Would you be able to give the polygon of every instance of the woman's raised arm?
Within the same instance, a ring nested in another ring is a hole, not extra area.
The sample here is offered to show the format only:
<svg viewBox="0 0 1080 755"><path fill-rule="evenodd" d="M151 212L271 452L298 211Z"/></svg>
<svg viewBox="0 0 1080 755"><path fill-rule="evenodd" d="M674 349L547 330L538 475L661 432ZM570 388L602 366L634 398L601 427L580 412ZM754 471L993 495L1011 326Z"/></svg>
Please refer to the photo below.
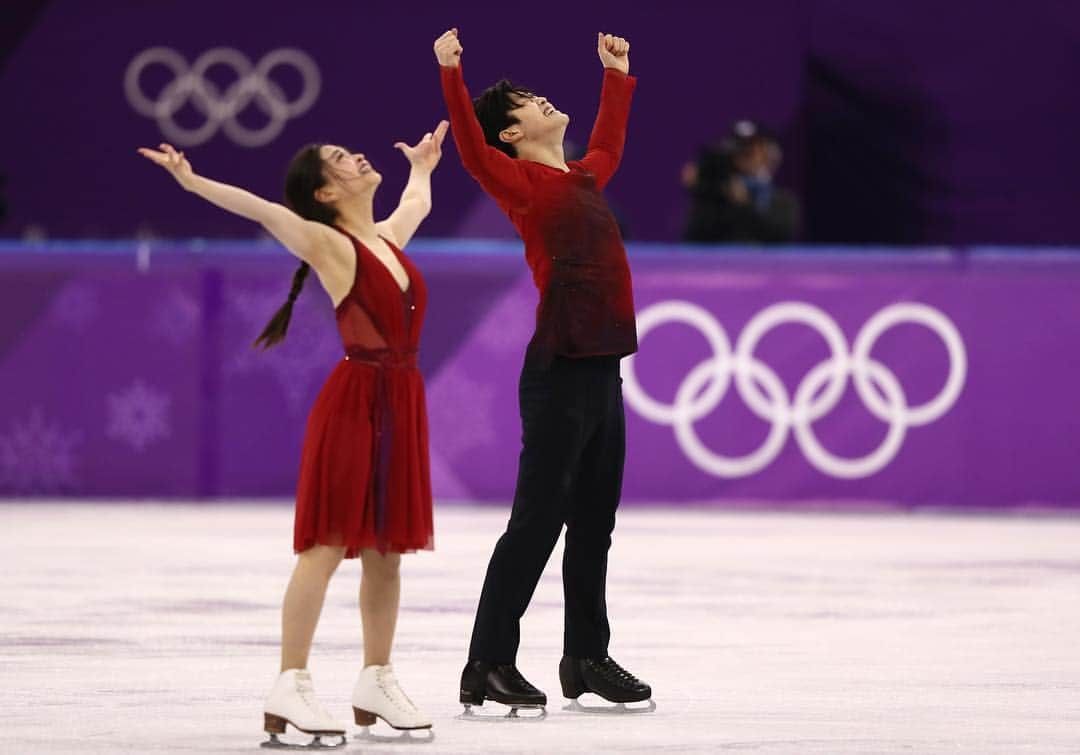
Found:
<svg viewBox="0 0 1080 755"><path fill-rule="evenodd" d="M139 148L138 153L167 170L183 188L230 212L260 224L296 256L318 268L332 241L334 231L324 224L304 219L283 205L269 201L243 189L206 178L195 173L185 155L166 143L161 143L158 150Z"/></svg>

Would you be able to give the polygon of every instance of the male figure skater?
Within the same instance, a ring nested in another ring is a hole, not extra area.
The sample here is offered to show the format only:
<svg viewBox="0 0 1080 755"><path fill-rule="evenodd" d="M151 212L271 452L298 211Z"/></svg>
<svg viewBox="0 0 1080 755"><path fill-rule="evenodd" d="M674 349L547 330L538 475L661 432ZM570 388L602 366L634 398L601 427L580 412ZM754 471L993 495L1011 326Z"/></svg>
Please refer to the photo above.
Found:
<svg viewBox="0 0 1080 755"><path fill-rule="evenodd" d="M567 528L563 566L565 606L564 653L558 671L564 696L574 699L589 691L620 704L650 699L651 689L608 656L609 629L605 597L607 556L621 490L625 442L619 359L637 350L630 270L618 226L601 192L620 162L635 79L629 76L628 41L611 35L598 34L597 51L604 68L600 107L585 156L579 161L564 160L563 140L569 118L543 97L503 79L471 101L462 76L462 46L455 28L438 37L434 46L455 141L465 168L507 213L525 243L525 255L540 293L535 335L529 343L518 389L524 439L510 520L491 557L475 620L468 660L461 677L460 700L468 706L490 699L513 707L546 706L546 695L527 681L515 666L521 620L564 524Z"/></svg>

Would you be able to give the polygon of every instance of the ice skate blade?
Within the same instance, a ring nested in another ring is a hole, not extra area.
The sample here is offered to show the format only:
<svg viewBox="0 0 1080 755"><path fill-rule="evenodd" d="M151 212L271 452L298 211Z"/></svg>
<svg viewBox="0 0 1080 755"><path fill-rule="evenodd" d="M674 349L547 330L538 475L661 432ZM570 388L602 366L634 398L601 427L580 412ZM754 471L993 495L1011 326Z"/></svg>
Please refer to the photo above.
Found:
<svg viewBox="0 0 1080 755"><path fill-rule="evenodd" d="M435 738L435 731L430 727L416 729L398 730L391 727L395 734L388 735L372 732L370 726L364 726L359 733L352 736L353 741L364 742L371 744L392 744L415 745L427 744L433 742Z"/></svg>
<svg viewBox="0 0 1080 755"><path fill-rule="evenodd" d="M346 738L344 734L338 735L314 735L311 742L304 744L295 744L281 741L276 733L269 733L269 739L260 744L261 748L284 750L302 750L311 751L340 749L346 745ZM338 742L323 742L324 737L332 740L340 738Z"/></svg>
<svg viewBox="0 0 1080 755"><path fill-rule="evenodd" d="M651 713L655 711L657 707L655 701L650 699L645 707L631 707L626 703L614 703L610 705L583 705L576 699L563 707L564 711L590 715L633 715Z"/></svg>
<svg viewBox="0 0 1080 755"><path fill-rule="evenodd" d="M474 706L470 704L465 704L463 713L457 716L458 720L479 722L500 723L534 722L544 720L547 715L546 707L537 705L506 705L510 710L506 713L478 713L473 710ZM537 711L526 715L519 715L519 711Z"/></svg>

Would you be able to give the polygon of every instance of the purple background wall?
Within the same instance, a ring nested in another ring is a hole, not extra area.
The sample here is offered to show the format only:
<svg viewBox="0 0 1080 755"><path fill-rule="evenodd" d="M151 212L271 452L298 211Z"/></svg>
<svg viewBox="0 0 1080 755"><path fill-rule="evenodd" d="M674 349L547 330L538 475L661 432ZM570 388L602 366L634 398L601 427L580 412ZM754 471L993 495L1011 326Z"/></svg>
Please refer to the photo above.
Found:
<svg viewBox="0 0 1080 755"><path fill-rule="evenodd" d="M631 248L639 319L666 303L695 309L698 327L670 320L645 333L625 389L629 450L623 500L641 502L803 505L808 501L848 504L1080 507L1080 393L1080 252L892 251L698 254L679 247ZM143 496L292 496L306 411L340 353L328 299L315 285L304 291L288 340L266 353L251 350L250 341L283 299L292 265L272 244L224 243L156 245L117 242L0 248L0 495ZM420 351L430 415L433 482L440 499L509 501L520 435L515 381L537 298L517 245L478 245L474 242L417 242L412 250L434 294ZM682 397L703 450L695 454L670 423L651 419L639 391L670 407L693 372L712 357L700 327L721 327L737 354L757 320L779 304L789 309L742 357L714 362L713 375L744 369L765 398L755 413L752 387L730 386L709 406L710 379ZM876 316L900 303L915 304L955 327L959 348L951 357L941 332L909 320L885 329L869 350L870 390L861 396L851 381L857 346ZM767 442L772 427L780 444L755 467L715 472L708 459L747 456ZM826 408L808 380L822 365L840 368L836 405ZM899 443L877 463L845 476L843 459L865 458L889 440L890 421L899 428ZM933 417L917 420L918 408L942 393L951 369L960 370L957 390ZM815 451L798 429L800 388L819 411L807 425L824 450ZM832 328L839 353L831 359L825 336ZM868 406L888 398L880 420Z"/></svg>
<svg viewBox="0 0 1080 755"><path fill-rule="evenodd" d="M939 339L917 324L894 327L874 346L870 391L892 395L885 419L905 418L901 441L878 468L847 480L823 472L806 427L830 454L857 459L892 437L849 384L835 406L807 426L793 403L810 370L828 355L821 334L803 325L782 324L763 338L755 356L712 367L748 371L761 386L777 376L757 412L735 388L681 431L649 417L630 399L627 500L887 501L906 504L1077 506L1080 488L1074 449L1080 436L1076 352L1080 229L1080 99L1080 5L1063 1L870 4L853 0L765 0L755 3L553 3L527 19L498 3L267 3L22 1L5 5L0 33L0 101L6 103L0 151L4 216L0 236L19 238L209 238L207 242L8 244L0 254L0 494L235 496L290 495L306 408L339 351L321 293L306 292L290 342L274 353L257 356L246 345L280 300L292 265L274 244L250 242L258 230L185 194L133 150L162 140L157 122L135 111L125 95L124 74L141 51L164 45L191 63L212 48L229 47L256 63L280 48L300 48L316 62L322 82L318 98L265 145L245 148L221 132L187 151L199 171L276 198L287 159L305 141L330 139L364 151L386 176L378 210L388 211L407 171L392 142L417 138L444 114L430 42L451 24L462 31L467 79L474 90L506 74L540 90L572 115L569 140L585 141L595 112L600 74L593 43L595 30L615 31L632 39L632 71L640 80L624 163L607 193L635 240L677 239L686 207L679 168L739 117L754 117L775 127L786 150L782 181L805 196L808 242L894 245L889 252L855 256L800 248L762 257L737 250L705 257L663 244L632 247L639 312L666 301L693 305L724 329L733 346L760 314L785 301L824 312L850 348L874 316L897 302L918 302L954 323L964 343L967 372L959 394L935 420L908 427L909 407L927 401L942 387L949 363ZM413 244L432 286L432 311L421 360L430 387L434 477L441 497L508 499L517 445L513 379L535 298L516 243L492 247L472 240ZM511 237L510 227L461 168L451 147L435 179L435 209L421 231L428 237ZM635 366L643 391L668 404L707 354L701 335L684 325L666 325L646 338ZM749 454L769 438L770 414L781 442L755 472L724 476L704 469L712 460ZM296 73L281 68L270 78L291 99L302 89ZM155 97L171 80L160 66L139 81ZM982 243L1025 245L1008 256L964 250ZM250 106L236 117L248 129L265 126L266 116ZM206 121L189 102L174 118L190 128ZM235 78L219 67L206 78L224 90ZM689 390L681 411L690 412L700 396ZM1044 245L1073 246L1057 256Z"/></svg>
<svg viewBox="0 0 1080 755"><path fill-rule="evenodd" d="M453 24L462 30L467 78L474 90L505 74L545 92L573 117L568 137L584 141L595 111L599 74L592 36L599 28L624 34L633 41L632 66L640 81L623 169L608 191L636 239L676 239L686 205L679 179L680 165L737 118L751 116L773 125L782 136L788 160L783 178L807 197L808 240L830 242L1063 244L1080 242L1080 152L1073 143L1080 130L1080 102L1073 93L1080 76L1080 6L1072 2L941 2L869 3L852 0L765 0L753 3L549 3L542 14L492 3L379 2L213 3L202 0L147 2L24 1L5 6L0 98L6 105L0 149L0 172L7 177L5 236L116 237L150 233L170 237L252 237L252 227L180 193L133 152L136 146L162 140L154 121L133 111L123 92L124 72L137 53L154 46L171 46L189 62L217 45L237 48L254 62L278 47L300 47L315 60L322 74L322 92L310 111L288 122L280 136L262 148L238 147L221 134L189 152L198 171L277 197L286 160L301 143L318 138L344 142L367 152L388 178L380 198L385 208L405 176L404 161L390 146L398 139L416 139L443 115L431 45L434 36ZM509 230L461 169L452 150L435 180L436 209L423 230L429 236L506 234ZM275 78L290 95L299 91L299 78L282 69ZM169 80L160 69L145 78L147 91L159 91ZM190 126L200 121L190 105L176 117ZM240 121L257 126L263 116L250 107ZM210 75L224 87L230 77L220 69Z"/></svg>

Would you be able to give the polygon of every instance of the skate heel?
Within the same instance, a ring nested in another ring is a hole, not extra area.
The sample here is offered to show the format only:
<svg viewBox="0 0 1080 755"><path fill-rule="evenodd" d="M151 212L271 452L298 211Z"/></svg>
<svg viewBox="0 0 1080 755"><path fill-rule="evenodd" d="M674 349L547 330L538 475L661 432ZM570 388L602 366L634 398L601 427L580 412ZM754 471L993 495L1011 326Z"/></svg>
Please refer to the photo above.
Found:
<svg viewBox="0 0 1080 755"><path fill-rule="evenodd" d="M482 691L472 690L461 688L459 696L459 702L468 705L482 705L485 699Z"/></svg>
<svg viewBox="0 0 1080 755"><path fill-rule="evenodd" d="M576 661L569 657L565 657L560 661L559 672L560 683L564 697L571 699L576 699L585 693L589 691L586 686L581 674L580 669Z"/></svg>
<svg viewBox="0 0 1080 755"><path fill-rule="evenodd" d="M273 734L281 734L285 733L287 723L286 719L269 713L264 713L264 731Z"/></svg>
<svg viewBox="0 0 1080 755"><path fill-rule="evenodd" d="M355 724L359 726L373 726L376 722L376 715L367 711L354 707L353 707Z"/></svg>

